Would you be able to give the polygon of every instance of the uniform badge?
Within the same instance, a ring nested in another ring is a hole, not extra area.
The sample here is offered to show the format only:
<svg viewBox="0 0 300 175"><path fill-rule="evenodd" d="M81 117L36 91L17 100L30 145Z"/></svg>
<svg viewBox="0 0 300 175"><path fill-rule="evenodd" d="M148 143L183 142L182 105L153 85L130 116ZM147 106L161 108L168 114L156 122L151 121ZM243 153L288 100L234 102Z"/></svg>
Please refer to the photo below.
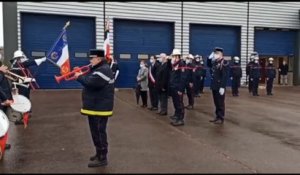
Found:
<svg viewBox="0 0 300 175"><path fill-rule="evenodd" d="M64 42L67 42L67 36L64 34L62 38Z"/></svg>
<svg viewBox="0 0 300 175"><path fill-rule="evenodd" d="M51 55L51 59L53 60L57 60L58 56L58 53L56 52L52 52Z"/></svg>

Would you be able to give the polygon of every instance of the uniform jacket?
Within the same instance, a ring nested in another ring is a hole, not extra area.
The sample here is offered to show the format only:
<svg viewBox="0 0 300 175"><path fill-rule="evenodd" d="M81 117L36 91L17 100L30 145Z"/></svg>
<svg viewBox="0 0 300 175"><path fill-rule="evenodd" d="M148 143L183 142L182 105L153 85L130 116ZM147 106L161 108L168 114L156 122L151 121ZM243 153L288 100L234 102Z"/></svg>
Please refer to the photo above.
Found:
<svg viewBox="0 0 300 175"><path fill-rule="evenodd" d="M209 59L207 61L208 68L209 66L211 69L211 89L214 90L218 90L221 88L226 88L227 81L228 77L229 68L229 64L226 60L222 59L223 60L217 60L213 62L211 61L213 60Z"/></svg>
<svg viewBox="0 0 300 175"><path fill-rule="evenodd" d="M196 78L195 71L197 71L193 68L195 68L195 65L192 63L190 63L186 65L188 68L186 71L187 81L186 86L189 86L189 83L194 83L196 82Z"/></svg>
<svg viewBox="0 0 300 175"><path fill-rule="evenodd" d="M181 68L186 66L184 62L180 60L179 62L175 63L175 65L172 65L172 70L170 76L170 88L180 92L183 93L185 88L186 83L188 82L187 77L187 71L183 68Z"/></svg>
<svg viewBox="0 0 300 175"><path fill-rule="evenodd" d="M276 78L276 69L273 64L268 64L265 69L266 69L266 77L271 79L272 77L273 79Z"/></svg>
<svg viewBox="0 0 300 175"><path fill-rule="evenodd" d="M254 63L255 62L251 61L246 65L246 75L249 76L250 76L250 74L251 68Z"/></svg>
<svg viewBox="0 0 300 175"><path fill-rule="evenodd" d="M230 68L230 77L239 78L243 77L242 76L242 69L240 64L239 63L235 63L231 65Z"/></svg>
<svg viewBox="0 0 300 175"><path fill-rule="evenodd" d="M261 77L261 65L260 67L259 63L254 63L251 68L250 71L250 78L256 78L256 79Z"/></svg>
<svg viewBox="0 0 300 175"><path fill-rule="evenodd" d="M106 61L104 61L91 68L90 72L88 74L79 76L77 81L83 85L82 96L82 103L83 101L81 112L83 115L96 116L102 116L107 117L112 116L113 112L114 94L114 79L112 71Z"/></svg>
<svg viewBox="0 0 300 175"><path fill-rule="evenodd" d="M2 91L1 94L2 94L1 97L2 95L1 99L4 101L8 99L10 100L14 99L12 97L11 87L8 80L5 76L3 72L0 72L0 89L1 87L0 91Z"/></svg>
<svg viewBox="0 0 300 175"><path fill-rule="evenodd" d="M138 83L141 87L141 91L147 91L148 89L148 68L146 67L142 68L140 68L138 74L138 76L136 77L140 78L140 81Z"/></svg>

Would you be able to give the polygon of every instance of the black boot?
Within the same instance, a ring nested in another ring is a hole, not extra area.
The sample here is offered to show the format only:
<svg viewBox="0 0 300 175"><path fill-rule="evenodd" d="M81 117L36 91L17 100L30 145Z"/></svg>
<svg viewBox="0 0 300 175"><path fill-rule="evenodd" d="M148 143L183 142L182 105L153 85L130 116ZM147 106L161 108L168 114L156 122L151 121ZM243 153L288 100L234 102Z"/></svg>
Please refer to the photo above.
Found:
<svg viewBox="0 0 300 175"><path fill-rule="evenodd" d="M213 122L213 123L219 120L219 118L215 118L214 120L209 120L209 122Z"/></svg>
<svg viewBox="0 0 300 175"><path fill-rule="evenodd" d="M93 161L97 159L97 154L93 155L95 156L90 157L90 161Z"/></svg>
<svg viewBox="0 0 300 175"><path fill-rule="evenodd" d="M97 156L96 159L88 164L88 167L97 167L106 166L108 164L106 156Z"/></svg>

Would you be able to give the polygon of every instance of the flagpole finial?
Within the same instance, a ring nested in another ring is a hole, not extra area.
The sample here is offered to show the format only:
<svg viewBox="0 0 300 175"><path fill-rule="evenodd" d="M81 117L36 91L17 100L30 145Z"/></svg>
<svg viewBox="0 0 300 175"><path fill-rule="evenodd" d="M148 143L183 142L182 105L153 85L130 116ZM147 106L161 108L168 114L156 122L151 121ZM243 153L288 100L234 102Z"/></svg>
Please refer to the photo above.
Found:
<svg viewBox="0 0 300 175"><path fill-rule="evenodd" d="M63 29L65 29L70 25L70 21L68 21L65 25Z"/></svg>

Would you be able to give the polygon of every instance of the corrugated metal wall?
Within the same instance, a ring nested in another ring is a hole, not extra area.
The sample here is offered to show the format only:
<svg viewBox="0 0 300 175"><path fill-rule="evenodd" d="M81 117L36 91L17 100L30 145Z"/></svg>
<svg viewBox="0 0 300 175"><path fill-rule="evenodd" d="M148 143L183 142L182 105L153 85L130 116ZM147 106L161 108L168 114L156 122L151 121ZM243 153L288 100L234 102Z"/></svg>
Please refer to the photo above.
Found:
<svg viewBox="0 0 300 175"><path fill-rule="evenodd" d="M189 23L230 25L241 26L241 57L244 76L245 72L247 41L247 2L183 2L184 11L183 20L183 53L186 54L189 52ZM106 10L106 16L110 16L111 38L113 48L113 18L135 19L144 20L175 22L175 48L181 48L181 2L111 2L107 1L105 4ZM254 27L263 27L286 28L299 29L299 20L298 11L300 8L300 2L250 2L249 9L249 30L248 55L253 51L254 45ZM44 2L40 3L30 2L18 2L18 35L19 47L21 47L20 38L20 11L24 12L49 13L71 15L93 16L96 17L96 29L97 47L102 47L103 39L103 2ZM245 75L242 81L245 82Z"/></svg>
<svg viewBox="0 0 300 175"><path fill-rule="evenodd" d="M55 14L65 15L76 16L80 16L95 17L96 19L96 46L98 47L102 47L103 43L104 34L103 17L103 2L83 2L85 3L77 2L44 2L40 3L34 2L17 2L18 22L18 48L21 48L21 44L20 25L21 24L20 19L20 12L32 12L36 13Z"/></svg>
<svg viewBox="0 0 300 175"><path fill-rule="evenodd" d="M175 22L174 40L174 44L176 48L181 48L181 2L124 2L111 2L107 1L105 4L106 10L106 14L110 19L110 29L113 35L113 26L112 18L131 19L157 21ZM113 48L113 39L111 39L112 46ZM171 53L166 53L169 54Z"/></svg>

